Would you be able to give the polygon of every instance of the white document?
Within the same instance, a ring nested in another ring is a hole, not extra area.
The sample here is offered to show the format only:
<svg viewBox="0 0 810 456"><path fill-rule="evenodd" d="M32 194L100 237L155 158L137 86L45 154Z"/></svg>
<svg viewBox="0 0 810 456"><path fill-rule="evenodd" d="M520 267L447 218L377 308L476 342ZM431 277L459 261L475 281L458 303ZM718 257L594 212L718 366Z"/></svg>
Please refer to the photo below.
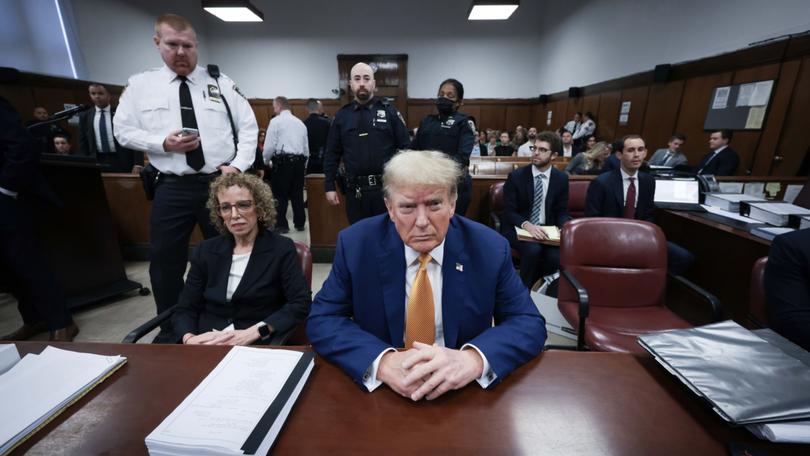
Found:
<svg viewBox="0 0 810 456"><path fill-rule="evenodd" d="M769 440L773 442L796 443L801 443L805 444L810 443L810 421L795 421L793 422L785 422L758 424L747 425L746 428L759 438Z"/></svg>
<svg viewBox="0 0 810 456"><path fill-rule="evenodd" d="M622 101L620 114L629 114L631 107L631 103L630 101L626 101L624 102L623 103Z"/></svg>
<svg viewBox="0 0 810 456"><path fill-rule="evenodd" d="M281 390L302 356L303 352L238 346L231 349L218 365L184 401L145 439L150 453L157 454L242 454L241 448ZM263 454L268 450L283 423L304 383L302 381L285 407L286 412L276 420L270 430ZM314 364L310 363L305 379Z"/></svg>
<svg viewBox="0 0 810 456"><path fill-rule="evenodd" d="M772 79L767 81L761 81L756 83L750 101L750 106L766 106L770 98L771 93L774 81Z"/></svg>
<svg viewBox="0 0 810 456"><path fill-rule="evenodd" d="M746 121L745 129L761 129L765 118L766 106L758 106L756 107L751 107Z"/></svg>
<svg viewBox="0 0 810 456"><path fill-rule="evenodd" d="M718 182L720 193L743 193L743 183L739 182Z"/></svg>
<svg viewBox="0 0 810 456"><path fill-rule="evenodd" d="M741 107L750 106L751 101L754 91L756 84L754 83L747 84L742 84L740 87L737 98L736 105L737 107Z"/></svg>
<svg viewBox="0 0 810 456"><path fill-rule="evenodd" d="M0 346L0 374L2 374L8 370L21 360L15 344L4 344Z"/></svg>
<svg viewBox="0 0 810 456"><path fill-rule="evenodd" d="M728 218L746 223L762 223L758 221L748 217L742 216L737 213L729 211L719 208L702 204L701 206L709 212L718 215Z"/></svg>
<svg viewBox="0 0 810 456"><path fill-rule="evenodd" d="M730 92L730 86L726 86L724 87L718 87L715 92L715 94L712 105L712 110L725 109L728 104L728 100Z"/></svg>
<svg viewBox="0 0 810 456"><path fill-rule="evenodd" d="M786 189L784 194L783 201L787 202L792 204L795 200L795 199L801 191L804 185L788 185Z"/></svg>
<svg viewBox="0 0 810 456"><path fill-rule="evenodd" d="M619 119L619 124L621 125L625 125L627 124L629 119L629 115L627 114L620 114Z"/></svg>
<svg viewBox="0 0 810 456"><path fill-rule="evenodd" d="M743 193L747 195L763 198L765 197L765 183L761 182L750 182L744 184Z"/></svg>

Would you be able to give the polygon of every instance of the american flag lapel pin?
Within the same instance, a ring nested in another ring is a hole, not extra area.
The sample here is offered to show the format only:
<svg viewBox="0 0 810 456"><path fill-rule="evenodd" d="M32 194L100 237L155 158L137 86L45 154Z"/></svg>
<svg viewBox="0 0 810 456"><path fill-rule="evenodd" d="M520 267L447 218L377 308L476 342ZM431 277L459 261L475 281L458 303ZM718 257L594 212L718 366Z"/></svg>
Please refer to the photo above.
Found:
<svg viewBox="0 0 810 456"><path fill-rule="evenodd" d="M456 263L455 267L457 271L462 272L463 272L463 265L460 263Z"/></svg>

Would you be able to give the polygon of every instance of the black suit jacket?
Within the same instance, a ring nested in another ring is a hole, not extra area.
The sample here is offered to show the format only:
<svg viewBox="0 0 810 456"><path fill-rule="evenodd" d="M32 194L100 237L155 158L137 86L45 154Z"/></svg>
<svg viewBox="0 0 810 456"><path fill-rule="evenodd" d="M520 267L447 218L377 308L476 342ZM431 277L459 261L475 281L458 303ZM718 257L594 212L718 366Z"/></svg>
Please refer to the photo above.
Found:
<svg viewBox="0 0 810 456"><path fill-rule="evenodd" d="M265 322L278 333L284 333L306 319L311 303L311 291L304 277L292 240L266 230L259 230L246 270L230 302L226 301L226 293L234 246L234 238L227 234L203 241L193 252L189 274L172 319L176 336L180 338L187 333L199 334L214 329L223 329L233 322L235 329L245 329L261 321Z"/></svg>
<svg viewBox="0 0 810 456"><path fill-rule="evenodd" d="M700 174L709 174L719 176L731 176L735 175L740 161L738 153L729 147L727 147L720 152L710 162L709 159L715 154L711 150L701 161L697 168Z"/></svg>
<svg viewBox="0 0 810 456"><path fill-rule="evenodd" d="M95 111L95 107L82 112L79 116L80 125L79 130L79 142L78 155L98 158L98 151L95 139L94 121ZM120 145L115 137L113 137L116 150L115 158L104 163L112 168L104 171L129 173L134 165L143 165L143 152L125 148ZM115 115L115 111L110 109L111 116L110 123Z"/></svg>
<svg viewBox="0 0 810 456"><path fill-rule="evenodd" d="M769 325L780 334L806 349L810 351L810 228L777 236L773 241L765 273L764 281Z"/></svg>
<svg viewBox="0 0 810 456"><path fill-rule="evenodd" d="M517 241L514 227L519 227L524 222L530 219L534 196L534 178L532 174L532 165L517 168L509 174L503 188L504 202L504 211L501 229L503 234L513 244ZM552 167L550 175L548 189L544 197L545 225L555 225L560 228L571 218L567 210L569 194L568 175Z"/></svg>
<svg viewBox="0 0 810 456"><path fill-rule="evenodd" d="M331 122L328 117L312 113L303 122L307 128L310 157L307 166L307 174L314 173L323 173L323 155L325 148Z"/></svg>
<svg viewBox="0 0 810 456"><path fill-rule="evenodd" d="M590 183L587 193L585 216L590 217L611 217L622 218L624 211L624 193L620 168L600 175ZM635 213L635 219L654 222L654 203L655 181L651 175L638 171L637 178L637 192L638 200Z"/></svg>

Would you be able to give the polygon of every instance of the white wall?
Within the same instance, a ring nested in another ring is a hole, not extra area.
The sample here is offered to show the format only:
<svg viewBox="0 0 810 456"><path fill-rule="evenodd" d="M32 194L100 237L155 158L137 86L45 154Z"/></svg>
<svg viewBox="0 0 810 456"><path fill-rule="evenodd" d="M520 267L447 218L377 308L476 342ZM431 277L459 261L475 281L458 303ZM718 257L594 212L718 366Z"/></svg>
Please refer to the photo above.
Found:
<svg viewBox="0 0 810 456"><path fill-rule="evenodd" d="M690 61L747 47L750 43L786 34L800 32L810 29L810 3L806 0L775 0L769 3L758 0L647 0L584 0L574 13L563 19L547 21L547 32L539 43L538 51L544 60L538 75L539 90L544 93L552 93L564 90L571 86L582 86L652 69L658 64Z"/></svg>
<svg viewBox="0 0 810 456"><path fill-rule="evenodd" d="M0 66L12 67L25 71L67 77L73 77L72 71L54 0L32 0L23 2L19 0L0 0Z"/></svg>

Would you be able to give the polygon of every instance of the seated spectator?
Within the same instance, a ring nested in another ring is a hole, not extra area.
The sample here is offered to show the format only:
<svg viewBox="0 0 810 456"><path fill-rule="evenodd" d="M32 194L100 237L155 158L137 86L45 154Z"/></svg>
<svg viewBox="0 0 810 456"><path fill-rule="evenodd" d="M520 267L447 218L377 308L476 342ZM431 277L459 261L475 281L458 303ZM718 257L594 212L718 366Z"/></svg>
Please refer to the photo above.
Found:
<svg viewBox="0 0 810 456"><path fill-rule="evenodd" d="M620 159L622 148L623 140L619 140L612 143L608 144L610 151L609 155L607 159L604 163L600 172L605 173L611 171L620 169Z"/></svg>
<svg viewBox="0 0 810 456"><path fill-rule="evenodd" d="M570 175L588 175L599 174L605 162L611 153L611 149L606 142L599 142L591 149L576 155L564 171Z"/></svg>
<svg viewBox="0 0 810 456"><path fill-rule="evenodd" d="M62 134L69 140L71 135L55 123L33 126L41 122L48 120L49 116L47 109L41 106L36 106L33 111L33 119L27 122L26 125L31 136L37 139L39 144L43 147L42 152L49 153L55 153L54 144L54 137L58 134Z"/></svg>
<svg viewBox="0 0 810 456"><path fill-rule="evenodd" d="M495 154L489 154L491 157L492 155L499 156L512 156L515 152L510 140L509 132L502 132L500 135L500 144L495 147Z"/></svg>
<svg viewBox="0 0 810 456"><path fill-rule="evenodd" d="M517 157L531 157L534 155L530 149L537 137L537 129L534 127L529 127L527 135L528 140L519 146L517 152Z"/></svg>
<svg viewBox="0 0 810 456"><path fill-rule="evenodd" d="M773 240L765 273L764 280L769 325L777 332L805 349L810 351L810 229L804 229L778 236Z"/></svg>
<svg viewBox="0 0 810 456"><path fill-rule="evenodd" d="M697 168L697 174L706 174L720 176L730 176L735 175L740 161L739 154L729 147L733 132L730 130L723 129L714 131L710 134L709 144L711 150L701 161Z"/></svg>
<svg viewBox="0 0 810 456"><path fill-rule="evenodd" d="M595 135L591 135L586 139L585 146L585 151L590 150L594 147L597 142L597 139Z"/></svg>
<svg viewBox="0 0 810 456"><path fill-rule="evenodd" d="M519 148L519 147L526 143L526 134L522 132L516 132L511 142L512 147L516 152Z"/></svg>
<svg viewBox="0 0 810 456"><path fill-rule="evenodd" d="M562 149L561 156L567 158L572 158L576 155L581 152L580 148L574 144L572 134L565 129L561 134L562 145Z"/></svg>
<svg viewBox="0 0 810 456"><path fill-rule="evenodd" d="M311 292L305 279L292 241L269 230L275 225L276 212L272 193L268 185L252 174L234 173L221 176L211 184L207 206L213 223L221 235L204 241L194 250L187 279L172 319L175 335L186 344L231 345L245 345L270 342L272 333L284 333L303 321L308 314L311 301Z"/></svg>
<svg viewBox="0 0 810 456"><path fill-rule="evenodd" d="M581 126L582 115L580 112L576 112L573 119L567 122L563 128L566 131L570 132L573 136Z"/></svg>
<svg viewBox="0 0 810 456"><path fill-rule="evenodd" d="M520 226L538 240L547 240L549 236L539 227L551 225L561 228L570 218L567 208L568 202L568 176L551 165L562 145L554 133L548 131L539 133L532 148L532 164L516 169L510 173L503 187L504 205L502 233L521 254L520 276L526 286L530 288L540 277L553 273L559 269L559 247L541 244L537 242L523 241L517 239L515 228Z"/></svg>
<svg viewBox="0 0 810 456"><path fill-rule="evenodd" d="M68 134L60 133L56 133L53 138L53 143L54 153L58 155L71 155L71 146Z"/></svg>
<svg viewBox="0 0 810 456"><path fill-rule="evenodd" d="M649 161L649 165L654 166L674 167L680 165L686 165L688 161L686 156L680 151L681 146L685 143L686 138L684 134L676 133L671 136L671 137L668 143L668 147L659 149L655 152Z"/></svg>

